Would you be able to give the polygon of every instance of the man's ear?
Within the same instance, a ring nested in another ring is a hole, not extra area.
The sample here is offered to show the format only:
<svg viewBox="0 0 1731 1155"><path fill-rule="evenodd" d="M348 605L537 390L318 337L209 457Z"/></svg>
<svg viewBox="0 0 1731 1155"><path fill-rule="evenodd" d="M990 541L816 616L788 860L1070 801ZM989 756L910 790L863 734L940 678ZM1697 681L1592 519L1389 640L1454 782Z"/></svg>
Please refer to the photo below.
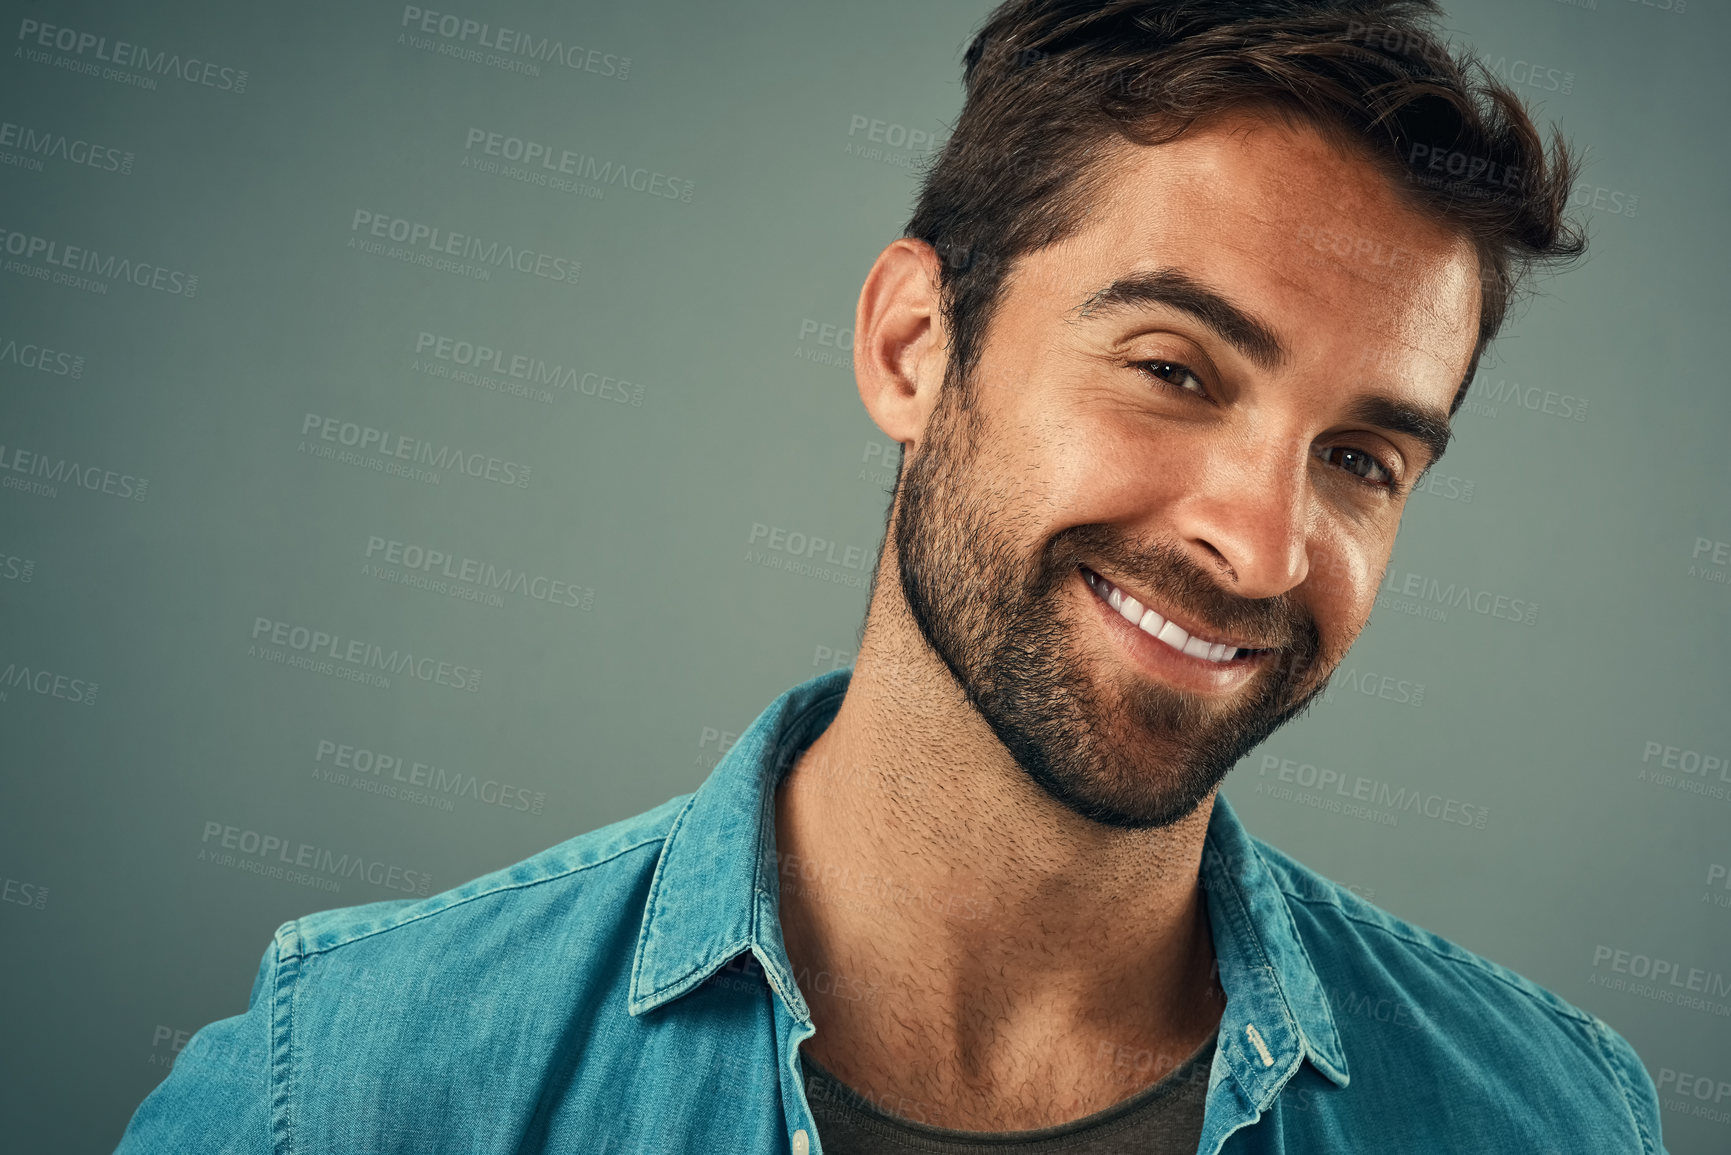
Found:
<svg viewBox="0 0 1731 1155"><path fill-rule="evenodd" d="M922 440L926 422L936 406L947 363L947 338L940 307L940 260L930 244L903 236L881 251L863 284L856 310L854 352L856 382L864 407L880 430L903 446L903 456Z"/></svg>

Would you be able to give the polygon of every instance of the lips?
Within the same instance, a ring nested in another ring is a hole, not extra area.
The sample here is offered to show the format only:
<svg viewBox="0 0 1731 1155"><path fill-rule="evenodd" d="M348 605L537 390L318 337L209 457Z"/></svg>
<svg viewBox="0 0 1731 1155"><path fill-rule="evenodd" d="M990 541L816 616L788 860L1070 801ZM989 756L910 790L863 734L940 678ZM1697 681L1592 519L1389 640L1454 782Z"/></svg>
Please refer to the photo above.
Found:
<svg viewBox="0 0 1731 1155"><path fill-rule="evenodd" d="M1127 594L1098 574L1084 566L1081 573L1091 589L1127 621L1145 633L1180 653L1216 664L1224 664L1236 659L1261 652L1258 648L1238 645L1235 641L1215 639L1189 632L1172 621L1165 615Z"/></svg>

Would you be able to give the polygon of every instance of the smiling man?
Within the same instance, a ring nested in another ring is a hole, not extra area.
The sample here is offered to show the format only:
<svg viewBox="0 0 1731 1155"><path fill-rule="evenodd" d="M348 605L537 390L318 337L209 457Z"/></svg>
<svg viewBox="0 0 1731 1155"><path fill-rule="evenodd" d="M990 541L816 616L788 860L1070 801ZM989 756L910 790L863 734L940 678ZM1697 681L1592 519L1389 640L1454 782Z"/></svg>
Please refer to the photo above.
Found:
<svg viewBox="0 0 1731 1155"><path fill-rule="evenodd" d="M967 54L967 103L903 237L880 253L859 295L854 368L867 412L904 450L856 666L794 686L769 705L696 792L433 898L327 911L283 925L261 963L248 1012L203 1029L132 1121L122 1151L1043 1152L1660 1152L1655 1090L1633 1050L1612 1028L1528 981L1372 906L1246 834L1217 788L1242 757L1319 695L1369 616L1409 492L1447 448L1450 422L1524 272L1580 254L1581 238L1562 220L1573 164L1560 142L1548 154L1514 97L1451 60L1419 3L1153 3L1017 0L995 11Z"/></svg>

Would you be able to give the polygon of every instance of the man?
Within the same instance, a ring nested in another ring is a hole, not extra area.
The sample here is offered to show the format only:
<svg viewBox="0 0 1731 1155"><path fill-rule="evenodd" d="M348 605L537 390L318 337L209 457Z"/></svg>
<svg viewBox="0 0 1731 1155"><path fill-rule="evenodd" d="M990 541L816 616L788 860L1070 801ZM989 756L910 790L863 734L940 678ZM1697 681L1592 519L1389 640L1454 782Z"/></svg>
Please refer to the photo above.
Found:
<svg viewBox="0 0 1731 1155"><path fill-rule="evenodd" d="M904 450L857 664L792 687L763 712L697 791L436 897L322 912L283 925L261 962L248 1013L207 1026L135 1115L121 1151L901 1152L905 1151L1660 1152L1655 1090L1631 1047L1605 1024L1512 973L1380 911L1247 835L1216 789L1234 763L1318 695L1368 617L1408 492L1445 449L1452 417L1525 269L1579 254L1581 239L1562 221L1573 165L1560 141L1547 153L1512 94L1473 86L1429 30L1427 3L1014 0L995 11L967 54L968 101L903 237L880 254L859 296L854 367L867 412Z"/></svg>

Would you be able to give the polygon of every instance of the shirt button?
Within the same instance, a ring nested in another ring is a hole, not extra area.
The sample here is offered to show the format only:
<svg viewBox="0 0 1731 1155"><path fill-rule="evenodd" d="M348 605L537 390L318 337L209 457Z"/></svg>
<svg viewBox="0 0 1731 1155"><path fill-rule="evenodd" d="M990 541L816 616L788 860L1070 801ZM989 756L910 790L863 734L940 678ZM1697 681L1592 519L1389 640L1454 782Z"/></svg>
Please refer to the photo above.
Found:
<svg viewBox="0 0 1731 1155"><path fill-rule="evenodd" d="M792 1155L809 1155L810 1142L807 1131L802 1128L795 1131L792 1137Z"/></svg>

